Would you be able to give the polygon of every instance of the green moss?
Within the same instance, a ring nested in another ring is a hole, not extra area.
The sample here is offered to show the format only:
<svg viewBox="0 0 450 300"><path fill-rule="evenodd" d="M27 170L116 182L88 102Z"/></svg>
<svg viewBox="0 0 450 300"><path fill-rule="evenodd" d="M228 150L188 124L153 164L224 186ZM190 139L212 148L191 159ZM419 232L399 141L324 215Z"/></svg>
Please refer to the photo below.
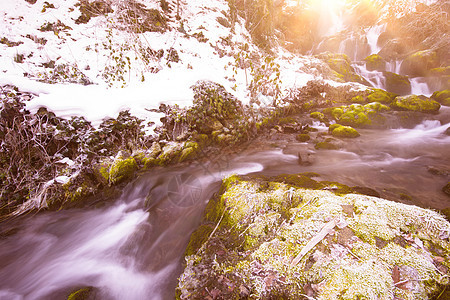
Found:
<svg viewBox="0 0 450 300"><path fill-rule="evenodd" d="M310 140L310 136L307 134L300 134L296 135L296 140L300 142L306 142Z"/></svg>
<svg viewBox="0 0 450 300"><path fill-rule="evenodd" d="M341 124L355 127L359 127L372 124L371 123L371 121L364 112L347 111L338 119Z"/></svg>
<svg viewBox="0 0 450 300"><path fill-rule="evenodd" d="M157 158L158 159L158 163L162 165L165 165L175 160L181 154L182 150L182 144L180 143L171 142L164 146L160 154Z"/></svg>
<svg viewBox="0 0 450 300"><path fill-rule="evenodd" d="M213 230L212 226L208 224L204 225L202 225L195 230L192 234L188 245L185 251L185 256L187 256L195 254L206 241Z"/></svg>
<svg viewBox="0 0 450 300"><path fill-rule="evenodd" d="M401 73L410 75L415 76L426 76L430 70L438 66L439 62L439 59L436 52L431 50L425 50L423 51L419 51L408 56L403 62L401 66Z"/></svg>
<svg viewBox="0 0 450 300"><path fill-rule="evenodd" d="M342 195L352 193L354 192L354 190L348 186L337 182L331 181L323 181L319 182L324 186L322 189L329 190L338 195Z"/></svg>
<svg viewBox="0 0 450 300"><path fill-rule="evenodd" d="M360 136L360 135L357 130L349 126L338 126L338 127L333 129L331 133L333 136L341 138L355 138Z"/></svg>
<svg viewBox="0 0 450 300"><path fill-rule="evenodd" d="M310 112L310 117L311 117L318 120L323 121L325 120L325 117L323 113L319 112L312 112L311 114Z"/></svg>
<svg viewBox="0 0 450 300"><path fill-rule="evenodd" d="M199 147L198 143L190 141L191 142L186 142L184 147L185 147L182 151L179 160L179 162L181 162L192 159L196 155L199 148Z"/></svg>
<svg viewBox="0 0 450 300"><path fill-rule="evenodd" d="M342 115L343 113L344 115L344 110L341 108L333 108L331 112L331 114L335 119L339 119Z"/></svg>
<svg viewBox="0 0 450 300"><path fill-rule="evenodd" d="M137 164L134 158L130 157L131 158L123 159L116 159L111 166L109 173L109 180L111 184L117 184L133 177L138 168Z"/></svg>
<svg viewBox="0 0 450 300"><path fill-rule="evenodd" d="M360 95L353 97L351 100L352 103L357 103L362 104L366 102L366 100L364 96Z"/></svg>
<svg viewBox="0 0 450 300"><path fill-rule="evenodd" d="M107 167L103 166L101 167L100 167L99 171L101 175L106 181L107 183L109 180L109 166Z"/></svg>
<svg viewBox="0 0 450 300"><path fill-rule="evenodd" d="M329 191L298 187L306 182L302 174L285 174L268 180L260 176L251 178L247 177L224 181L223 190L208 203L206 215L216 217L207 219L193 236L189 253L196 253L186 257L185 269L179 280L177 294L180 299L203 299L205 290L215 290L225 299L239 299L251 297L257 299L297 299L299 295L305 293L304 287L319 284L320 288L315 290L314 298L321 299L428 299L438 288L438 284L447 284L449 279L438 271L428 250L430 243L441 250L440 256L447 265L450 248L448 239L439 237L450 232L450 224L441 216L433 211L366 196L346 193L352 190L348 187L335 182L314 183L315 187ZM396 269L400 274L400 279L409 287L403 290L393 275ZM396 243L396 238L411 237L403 246ZM298 263L292 261L306 249ZM383 246L378 245L377 240L384 240ZM213 235L211 228L217 228ZM216 226L221 219L220 226Z"/></svg>
<svg viewBox="0 0 450 300"><path fill-rule="evenodd" d="M376 70L380 71L384 71L386 67L386 62L382 57L377 54L372 54L364 59L365 63L366 61L366 66L367 70L371 71Z"/></svg>
<svg viewBox="0 0 450 300"><path fill-rule="evenodd" d="M356 74L352 66L351 67L351 62L349 58L346 54L325 52L327 53L322 53L316 56L318 57L326 62L333 72L335 76L339 79L343 81L349 81L358 82L364 84L369 84L362 77Z"/></svg>
<svg viewBox="0 0 450 300"><path fill-rule="evenodd" d="M367 96L368 101L371 102L378 102L384 104L389 104L394 100L397 95L396 94L387 92L383 90L377 89L379 90L376 90Z"/></svg>
<svg viewBox="0 0 450 300"><path fill-rule="evenodd" d="M322 142L320 142L316 143L315 148L315 149L320 150L320 149L327 150L336 150L340 147L330 142L324 141Z"/></svg>
<svg viewBox="0 0 450 300"><path fill-rule="evenodd" d="M440 104L435 101L423 96L411 95L406 96L402 96L396 97L394 101L391 105L391 107L401 110L405 110L421 112L426 113L437 113L440 108Z"/></svg>
<svg viewBox="0 0 450 300"><path fill-rule="evenodd" d="M227 176L227 177L223 179L223 183L222 184L225 189L228 189L233 185L238 183L242 180L240 176L238 175L232 174L234 175Z"/></svg>
<svg viewBox="0 0 450 300"><path fill-rule="evenodd" d="M448 106L450 106L450 90L446 89L448 90L438 91L434 92L431 98L443 105Z"/></svg>
<svg viewBox="0 0 450 300"><path fill-rule="evenodd" d="M367 111L371 110L377 112L389 111L390 109L391 108L387 106L378 102L371 102L373 103L369 103L365 105L364 106L364 110Z"/></svg>
<svg viewBox="0 0 450 300"><path fill-rule="evenodd" d="M335 123L337 124L332 124L330 125L328 130L330 134L334 129L335 129L344 125L339 124Z"/></svg>
<svg viewBox="0 0 450 300"><path fill-rule="evenodd" d="M390 72L383 72L384 77L385 75L386 86L386 90L388 90L391 92L403 95L410 94L411 92L411 84L408 77Z"/></svg>
<svg viewBox="0 0 450 300"><path fill-rule="evenodd" d="M446 66L448 67L443 67L433 68L429 70L428 75L431 76L441 76L450 75L450 66Z"/></svg>
<svg viewBox="0 0 450 300"><path fill-rule="evenodd" d="M290 117L282 117L284 118L280 118L278 122L281 125L294 123L296 122L294 118ZM267 123L269 122L267 121L266 121Z"/></svg>
<svg viewBox="0 0 450 300"><path fill-rule="evenodd" d="M323 185L307 176L300 174L284 174L271 178L273 181L280 182L298 187L300 187L310 189L319 189L323 187Z"/></svg>

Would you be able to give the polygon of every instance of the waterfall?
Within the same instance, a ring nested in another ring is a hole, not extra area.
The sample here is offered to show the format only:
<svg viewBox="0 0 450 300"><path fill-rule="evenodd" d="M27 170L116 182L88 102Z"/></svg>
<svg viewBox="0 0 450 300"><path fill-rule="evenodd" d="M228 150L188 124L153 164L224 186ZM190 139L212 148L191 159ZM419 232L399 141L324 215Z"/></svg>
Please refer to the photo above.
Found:
<svg viewBox="0 0 450 300"><path fill-rule="evenodd" d="M375 54L379 52L381 48L381 47L378 46L378 38L383 31L384 33L386 26L386 24L379 24L381 25L376 25L371 27L366 31L366 35L368 43L370 47L370 54Z"/></svg>

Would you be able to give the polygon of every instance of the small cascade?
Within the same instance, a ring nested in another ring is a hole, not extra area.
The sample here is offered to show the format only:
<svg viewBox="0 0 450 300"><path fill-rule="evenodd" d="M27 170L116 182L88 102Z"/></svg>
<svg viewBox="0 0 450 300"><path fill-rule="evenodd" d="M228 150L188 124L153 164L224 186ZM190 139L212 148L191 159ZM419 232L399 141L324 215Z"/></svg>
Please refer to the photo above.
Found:
<svg viewBox="0 0 450 300"><path fill-rule="evenodd" d="M376 25L371 27L366 31L366 35L367 41L370 47L370 54L375 54L379 52L381 48L381 47L378 46L378 38L383 31L384 33L386 26L386 24L379 24L381 25Z"/></svg>
<svg viewBox="0 0 450 300"><path fill-rule="evenodd" d="M415 77L417 78L412 78L410 79L411 85L411 94L429 96L427 97L431 96L432 92L429 87L424 77Z"/></svg>
<svg viewBox="0 0 450 300"><path fill-rule="evenodd" d="M401 60L392 60L394 61L387 62L386 66L386 70L393 73L400 74L400 70L402 62Z"/></svg>
<svg viewBox="0 0 450 300"><path fill-rule="evenodd" d="M385 77L382 72L378 71L368 71L364 63L354 63L352 65L356 73L366 79L372 86L376 88L385 89L386 85L386 81Z"/></svg>

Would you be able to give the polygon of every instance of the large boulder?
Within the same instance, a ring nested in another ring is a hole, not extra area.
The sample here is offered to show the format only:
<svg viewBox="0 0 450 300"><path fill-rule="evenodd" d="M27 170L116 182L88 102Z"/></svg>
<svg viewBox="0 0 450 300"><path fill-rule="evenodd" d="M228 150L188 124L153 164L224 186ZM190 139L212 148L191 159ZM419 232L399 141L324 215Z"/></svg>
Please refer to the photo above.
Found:
<svg viewBox="0 0 450 300"><path fill-rule="evenodd" d="M402 95L406 95L411 93L411 84L409 78L405 76L390 72L382 72L385 77L386 86L386 90L390 92Z"/></svg>
<svg viewBox="0 0 450 300"><path fill-rule="evenodd" d="M387 60L394 60L399 58L406 54L407 50L403 42L397 39L393 39L386 41L384 45L378 53L380 56Z"/></svg>
<svg viewBox="0 0 450 300"><path fill-rule="evenodd" d="M360 135L357 130L349 126L344 126L337 124L335 124L339 126L334 126L333 131L332 129L331 133L334 137L343 138L355 138L360 136Z"/></svg>
<svg viewBox="0 0 450 300"><path fill-rule="evenodd" d="M318 182L301 174L280 176L270 179L232 176L224 180L220 194L212 198L207 206L202 224L192 235L186 253L184 270L179 278L176 294L176 299L299 299L299 295L306 295L312 299L428 299L449 282L450 224L445 217L434 211L363 195L351 194L352 189L334 182Z"/></svg>
<svg viewBox="0 0 450 300"><path fill-rule="evenodd" d="M360 76L356 74L354 69L351 65L351 61L349 57L345 54L339 54L335 53L325 52L316 56L326 62L330 68L334 71L336 76L343 81L349 82L356 82L367 85L370 85L365 79Z"/></svg>
<svg viewBox="0 0 450 300"><path fill-rule="evenodd" d="M446 89L448 90L438 91L434 92L431 97L431 98L435 100L441 104L446 106L450 106L450 90Z"/></svg>
<svg viewBox="0 0 450 300"><path fill-rule="evenodd" d="M386 62L380 55L376 54L372 54L365 58L364 60L366 63L366 69L370 71L375 71L373 70L380 71L385 71L386 67Z"/></svg>
<svg viewBox="0 0 450 300"><path fill-rule="evenodd" d="M425 50L423 51L419 51L415 53L408 56L403 62L400 69L401 73L406 74L413 76L418 76L422 77L428 75L430 70L439 66L439 60L436 52L431 50Z"/></svg>
<svg viewBox="0 0 450 300"><path fill-rule="evenodd" d="M405 96L400 96L396 97L394 101L391 103L391 107L396 109L403 110L413 111L427 113L437 113L440 108L440 104L433 100L424 96L410 95Z"/></svg>

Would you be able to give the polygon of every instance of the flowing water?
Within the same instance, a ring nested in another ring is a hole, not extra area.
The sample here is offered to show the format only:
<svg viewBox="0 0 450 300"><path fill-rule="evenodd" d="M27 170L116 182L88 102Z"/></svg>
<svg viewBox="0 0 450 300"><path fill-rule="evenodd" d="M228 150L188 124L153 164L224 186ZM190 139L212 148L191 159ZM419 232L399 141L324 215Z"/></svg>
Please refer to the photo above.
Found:
<svg viewBox="0 0 450 300"><path fill-rule="evenodd" d="M361 137L344 143L342 150L315 150L312 144L281 141L275 145L273 141L250 146L239 154L228 157L224 156L211 162L195 162L190 165L159 169L143 175L127 186L120 198L102 208L78 209L55 212L46 212L33 216L26 216L3 225L2 231L9 230L10 234L0 239L0 299L10 300L29 299L65 299L70 292L82 287L91 286L98 288L97 299L173 299L176 280L182 270L182 257L191 232L199 225L206 202L219 188L221 178L232 173L242 174L253 173L272 175L313 171L320 174L319 180L337 181L352 186L360 186L376 189L383 197L395 199L399 195L410 195L400 201L438 209L450 206L449 199L441 190L450 177L443 171L450 171L450 136L444 133L450 126L450 108L442 107L440 113L411 129L402 128L361 130ZM430 174L429 167L441 170L441 174ZM318 125L318 130L326 130L325 126ZM298 158L299 153L303 157L301 165Z"/></svg>

